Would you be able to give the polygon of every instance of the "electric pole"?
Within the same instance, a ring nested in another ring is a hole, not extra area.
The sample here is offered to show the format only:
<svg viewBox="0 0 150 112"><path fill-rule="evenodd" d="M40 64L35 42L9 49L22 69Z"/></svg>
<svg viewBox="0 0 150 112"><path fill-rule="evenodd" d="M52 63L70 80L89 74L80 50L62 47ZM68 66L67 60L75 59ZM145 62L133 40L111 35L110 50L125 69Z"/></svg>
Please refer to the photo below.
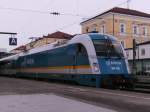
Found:
<svg viewBox="0 0 150 112"><path fill-rule="evenodd" d="M132 65L133 69L133 73L135 76L136 72L136 45L137 47L136 41L137 40L133 39L133 67Z"/></svg>

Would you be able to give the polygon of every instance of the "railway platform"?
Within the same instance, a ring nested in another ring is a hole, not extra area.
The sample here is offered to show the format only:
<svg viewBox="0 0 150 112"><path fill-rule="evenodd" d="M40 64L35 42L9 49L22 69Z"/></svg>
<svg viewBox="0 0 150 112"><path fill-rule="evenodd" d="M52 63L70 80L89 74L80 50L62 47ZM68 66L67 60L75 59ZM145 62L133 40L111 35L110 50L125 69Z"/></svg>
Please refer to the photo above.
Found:
<svg viewBox="0 0 150 112"><path fill-rule="evenodd" d="M82 111L91 112L150 112L150 94L141 93L126 91L114 90L110 90L91 87L81 86L74 85L61 83L51 82L47 82L31 80L12 78L4 77L0 77L0 108L2 112L51 112L49 111L56 112L84 112Z"/></svg>

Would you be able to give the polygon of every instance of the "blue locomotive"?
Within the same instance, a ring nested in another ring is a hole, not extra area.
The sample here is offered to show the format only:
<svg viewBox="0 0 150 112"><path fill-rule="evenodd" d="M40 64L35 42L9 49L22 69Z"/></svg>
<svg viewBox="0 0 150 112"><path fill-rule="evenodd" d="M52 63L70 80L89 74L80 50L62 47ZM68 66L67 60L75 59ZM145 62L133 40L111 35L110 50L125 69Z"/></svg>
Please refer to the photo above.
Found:
<svg viewBox="0 0 150 112"><path fill-rule="evenodd" d="M82 85L94 86L99 87L118 87L122 86L129 87L131 83L130 73L127 59L123 48L119 42L118 42L114 36L97 33L89 33L85 34L77 35L68 41L60 41L37 48L32 49L15 55L0 59L0 74L10 75L14 75L18 77L42 78L50 79L54 79L74 81Z"/></svg>

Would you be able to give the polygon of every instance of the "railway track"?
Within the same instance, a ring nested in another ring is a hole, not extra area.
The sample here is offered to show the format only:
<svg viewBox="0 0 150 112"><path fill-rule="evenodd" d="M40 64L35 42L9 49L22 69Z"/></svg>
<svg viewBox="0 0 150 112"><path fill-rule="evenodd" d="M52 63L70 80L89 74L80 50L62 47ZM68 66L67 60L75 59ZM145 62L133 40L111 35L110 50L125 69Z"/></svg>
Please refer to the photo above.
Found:
<svg viewBox="0 0 150 112"><path fill-rule="evenodd" d="M150 83L138 82L136 82L134 87L136 88L132 89L128 89L120 88L116 90L125 91L129 91L143 93L150 93ZM75 86L79 87L77 86L84 87L89 87L87 86L82 86L81 84L81 86L78 84L73 82L60 80L55 80L51 79L53 80L44 79L34 78L35 79L31 78L30 79L28 78L23 77L22 79L36 80L46 82L52 82L60 84L65 84ZM15 78L22 78L20 77L12 77ZM112 90L109 88L110 89L106 88L103 88L105 89ZM11 77L9 76L2 76L5 77ZM94 88L93 86L92 88Z"/></svg>
<svg viewBox="0 0 150 112"><path fill-rule="evenodd" d="M135 88L134 91L146 93L150 93L150 83L138 82L135 84Z"/></svg>
<svg viewBox="0 0 150 112"><path fill-rule="evenodd" d="M135 92L144 93L148 93L149 95L150 91L150 83L136 82L134 88L135 89L127 89L121 88L117 89L103 88L101 89L113 90L128 91ZM80 87L85 88L83 87L88 87L88 86L79 85L79 84L68 81L53 80L50 81L54 82L60 84L61 83L74 86L76 87ZM50 80L40 80L43 81L48 81ZM80 89L78 90L82 92L83 90L84 89L80 90ZM96 88L94 87L89 87L91 88ZM96 89L100 89L102 88L98 88ZM37 80L36 78L35 80Z"/></svg>
<svg viewBox="0 0 150 112"><path fill-rule="evenodd" d="M111 108L120 112L150 112L150 107L149 109L150 103L150 95L148 94L134 92L126 91L114 90L99 88L90 87L84 86L76 85L65 83L46 81L39 81L22 79L18 78L14 78L0 77L1 86L0 87L0 91L1 95L6 94L4 95L9 95L13 94L17 95L18 94L51 94L53 93L57 95L65 97L74 99L75 100L79 100L79 101L91 104L108 108Z"/></svg>

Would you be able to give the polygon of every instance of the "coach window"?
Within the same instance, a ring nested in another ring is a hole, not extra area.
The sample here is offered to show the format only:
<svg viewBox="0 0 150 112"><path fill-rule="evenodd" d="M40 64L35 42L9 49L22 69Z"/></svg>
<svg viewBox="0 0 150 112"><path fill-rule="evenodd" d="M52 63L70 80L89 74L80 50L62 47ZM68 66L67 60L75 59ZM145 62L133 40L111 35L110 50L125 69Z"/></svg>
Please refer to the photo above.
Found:
<svg viewBox="0 0 150 112"><path fill-rule="evenodd" d="M67 54L70 55L76 55L76 45L72 44L73 45L69 45L67 48Z"/></svg>
<svg viewBox="0 0 150 112"><path fill-rule="evenodd" d="M87 56L87 52L85 47L81 44L78 44L77 47L77 51L78 55L81 55L84 56L82 55Z"/></svg>

